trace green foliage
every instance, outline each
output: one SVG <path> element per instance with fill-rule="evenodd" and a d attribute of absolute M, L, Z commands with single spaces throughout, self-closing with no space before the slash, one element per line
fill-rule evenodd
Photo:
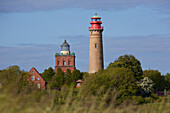
<path fill-rule="evenodd" d="M 156 91 L 163 91 L 165 89 L 166 85 L 164 76 L 161 76 L 161 73 L 157 70 L 144 70 L 143 73 L 144 77 L 146 77 L 150 78 L 153 82 L 154 84 L 153 89 Z"/>
<path fill-rule="evenodd" d="M 132 96 L 132 100 L 137 104 L 141 104 L 145 103 L 145 101 L 142 96 Z"/>
<path fill-rule="evenodd" d="M 12 71 L 13 73 L 18 74 L 21 72 L 20 67 L 16 65 L 12 66 L 10 66 L 6 69 L 9 71 Z"/>
<path fill-rule="evenodd" d="M 73 82 L 73 78 L 71 72 L 70 68 L 69 70 L 68 68 L 66 71 L 65 77 L 66 75 L 65 80 L 65 84 L 69 85 Z"/>
<path fill-rule="evenodd" d="M 154 101 L 154 99 L 150 97 L 146 97 L 144 100 L 145 103 L 150 103 Z"/>
<path fill-rule="evenodd" d="M 15 83 L 15 81 L 19 75 L 21 71 L 20 70 L 19 66 L 13 65 L 15 66 L 11 66 L 6 69 L 2 70 L 2 72 L 0 72 L 0 82 L 3 86 L 4 87 L 8 86 L 7 85 Z"/>
<path fill-rule="evenodd" d="M 134 78 L 133 73 L 131 70 L 121 67 L 112 67 L 98 73 L 91 75 L 85 79 L 85 82 L 83 86 L 83 94 L 88 95 L 86 94 L 90 93 L 94 95 L 95 95 L 99 93 L 98 90 L 101 89 L 100 94 L 102 96 L 104 94 L 108 91 L 111 93 L 111 92 L 116 90 L 118 92 L 117 99 L 117 104 L 119 104 L 126 100 L 127 98 L 131 98 L 133 96 L 137 95 L 138 91 L 139 91 L 139 87 L 137 85 L 136 79 Z M 113 95 L 109 95 L 111 96 Z"/>
<path fill-rule="evenodd" d="M 75 82 L 79 79 L 81 78 L 81 74 L 79 70 L 75 69 L 72 73 L 74 83 Z"/>
<path fill-rule="evenodd" d="M 20 70 L 19 66 L 13 65 L 15 66 L 10 66 L 6 69 L 2 70 L 0 73 L 0 82 L 3 86 L 4 87 L 8 86 L 17 82 L 15 81 L 19 79 L 18 78 L 22 79 L 26 79 L 24 78 L 26 74 L 29 74 L 27 72 L 23 71 Z"/>
<path fill-rule="evenodd" d="M 159 98 L 158 97 L 155 93 L 152 92 L 150 96 L 152 98 L 155 100 Z"/>
<path fill-rule="evenodd" d="M 21 71 L 19 67 L 20 66 L 13 65 L 15 66 L 11 66 L 6 69 L 2 70 L 2 72 L 0 72 L 0 79 L 1 89 L 6 91 L 10 93 L 17 94 L 21 92 L 24 93 L 22 92 L 26 93 L 30 93 L 31 91 L 32 90 L 36 88 L 32 81 L 30 81 L 26 78 L 31 75 L 28 74 L 28 72 L 26 72 L 23 70 Z"/>
<path fill-rule="evenodd" d="M 49 67 L 47 70 L 46 68 L 42 74 L 42 78 L 47 82 L 51 81 L 55 73 L 53 69 L 51 68 L 53 67 Z"/>
<path fill-rule="evenodd" d="M 38 112 L 47 113 L 52 113 L 57 111 L 59 113 L 88 113 L 117 113 L 121 112 L 122 113 L 130 113 L 137 112 L 141 113 L 156 112 L 162 112 L 169 113 L 169 106 L 170 98 L 168 97 L 161 98 L 159 102 L 155 102 L 151 104 L 138 105 L 136 104 L 148 103 L 152 102 L 158 98 L 154 93 L 151 93 L 150 97 L 142 98 L 139 93 L 139 88 L 136 80 L 134 76 L 133 77 L 133 72 L 129 69 L 121 67 L 111 67 L 105 70 L 100 70 L 97 74 L 88 75 L 87 73 L 83 74 L 84 76 L 84 82 L 80 88 L 77 88 L 73 85 L 68 86 L 62 82 L 61 86 L 61 91 L 51 89 L 43 90 L 39 90 L 29 86 L 27 89 L 27 83 L 32 82 L 27 80 L 28 73 L 24 71 L 18 71 L 17 67 L 14 67 L 3 70 L 0 73 L 0 77 L 1 77 L 0 81 L 3 85 L 3 88 L 0 89 L 0 109 L 1 113 L 30 113 L 30 112 L 34 113 Z M 60 76 L 66 80 L 67 79 L 63 76 L 71 75 L 69 69 L 65 75 L 60 68 L 58 71 L 54 77 L 53 76 L 52 83 L 56 76 Z"/>
<path fill-rule="evenodd" d="M 142 73 L 143 75 L 141 64 L 139 60 L 137 59 L 132 55 L 122 55 L 124 56 L 120 56 L 115 62 L 109 64 L 108 68 L 113 67 L 123 67 L 129 69 L 133 72 L 133 76 L 138 80 L 140 80 L 142 77 Z"/>
<path fill-rule="evenodd" d="M 61 68 L 57 68 L 57 73 L 54 75 L 51 86 L 52 88 L 56 88 L 57 87 L 58 88 L 62 86 L 64 84 L 65 80 L 65 75 L 63 71 L 62 72 Z"/>
<path fill-rule="evenodd" d="M 167 73 L 165 76 L 166 85 L 166 89 L 169 90 L 170 90 L 170 73 Z"/>
<path fill-rule="evenodd" d="M 138 83 L 141 89 L 142 94 L 145 98 L 145 96 L 150 96 L 150 95 L 153 90 L 153 86 L 154 84 L 152 80 L 147 77 L 145 77 L 140 81 Z"/>

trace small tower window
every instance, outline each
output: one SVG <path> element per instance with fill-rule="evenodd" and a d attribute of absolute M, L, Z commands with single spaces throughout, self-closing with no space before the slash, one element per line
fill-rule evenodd
<path fill-rule="evenodd" d="M 59 65 L 59 63 L 61 62 L 57 61 L 57 65 Z"/>
<path fill-rule="evenodd" d="M 68 65 L 70 65 L 70 61 L 68 61 Z"/>
<path fill-rule="evenodd" d="M 95 43 L 95 48 L 97 48 L 97 43 Z"/>
<path fill-rule="evenodd" d="M 63 65 L 66 65 L 66 61 L 63 61 Z"/>

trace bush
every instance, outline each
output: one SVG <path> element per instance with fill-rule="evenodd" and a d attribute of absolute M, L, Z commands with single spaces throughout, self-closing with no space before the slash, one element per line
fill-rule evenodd
<path fill-rule="evenodd" d="M 146 97 L 144 100 L 145 103 L 150 103 L 154 101 L 154 99 L 150 97 Z"/>
<path fill-rule="evenodd" d="M 133 75 L 133 72 L 132 72 L 128 69 L 121 67 L 117 67 L 113 68 L 109 68 L 105 70 L 102 72 L 90 75 L 90 76 L 85 79 L 85 82 L 82 87 L 83 87 L 83 94 L 81 95 L 88 95 L 89 93 L 94 95 L 98 95 L 102 96 L 107 93 L 110 94 L 107 96 L 112 96 L 111 93 L 116 90 L 118 92 L 117 99 L 117 104 L 121 104 L 123 102 L 128 98 L 132 98 L 132 96 L 137 95 L 138 91 L 139 91 L 139 87 L 137 86 L 137 82 Z"/>

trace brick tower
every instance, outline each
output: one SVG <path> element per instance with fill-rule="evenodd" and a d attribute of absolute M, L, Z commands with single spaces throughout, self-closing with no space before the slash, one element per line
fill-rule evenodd
<path fill-rule="evenodd" d="M 94 73 L 98 71 L 98 70 L 103 68 L 104 67 L 103 64 L 103 49 L 102 34 L 104 28 L 102 26 L 101 28 L 102 20 L 101 22 L 101 17 L 97 16 L 97 13 L 95 13 L 95 16 L 91 17 L 91 23 L 90 21 L 91 27 L 89 27 L 90 35 L 89 53 L 89 73 Z"/>
<path fill-rule="evenodd" d="M 64 73 L 65 72 L 66 72 L 67 69 L 70 69 L 72 73 L 73 70 L 75 70 L 75 53 L 70 53 L 70 46 L 67 42 L 66 39 L 63 44 L 61 46 L 61 52 L 60 53 L 56 53 L 55 58 L 55 72 L 57 72 L 57 68 L 60 67 Z"/>

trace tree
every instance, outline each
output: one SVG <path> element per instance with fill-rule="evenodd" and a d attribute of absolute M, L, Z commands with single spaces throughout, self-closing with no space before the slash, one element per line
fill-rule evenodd
<path fill-rule="evenodd" d="M 108 97 L 111 99 L 115 96 L 113 95 L 117 95 L 117 101 L 119 104 L 126 100 L 128 98 L 132 98 L 132 96 L 136 96 L 137 95 L 139 91 L 139 87 L 138 86 L 135 78 L 132 71 L 126 68 L 122 67 L 112 67 L 108 68 L 102 72 L 90 75 L 89 77 L 85 78 L 85 82 L 82 86 L 83 90 L 83 94 L 81 95 L 87 95 L 90 93 L 94 95 L 99 95 L 101 98 L 104 94 L 108 93 Z M 116 89 L 117 93 L 117 94 L 114 92 Z M 115 93 L 112 93 L 113 92 Z"/>
<path fill-rule="evenodd" d="M 0 80 L 1 88 L 5 88 L 3 89 L 8 90 L 8 92 L 16 93 L 20 93 L 21 92 L 26 91 L 26 93 L 30 93 L 32 89 L 36 88 L 33 86 L 35 86 L 32 81 L 30 81 L 26 78 L 29 76 L 28 72 L 26 72 L 23 70 L 21 71 L 19 66 L 13 65 L 15 66 L 10 66 L 6 69 L 2 70 L 2 72 L 0 72 Z"/>
<path fill-rule="evenodd" d="M 69 85 L 73 82 L 72 73 L 71 75 L 71 71 L 72 70 L 68 69 L 66 71 L 65 77 L 66 75 L 65 80 L 65 84 Z"/>
<path fill-rule="evenodd" d="M 2 70 L 2 72 L 0 74 L 0 82 L 4 85 L 2 86 L 7 86 L 11 84 L 15 83 L 16 79 L 17 79 L 21 72 L 20 67 L 16 65 L 12 66 L 10 66 L 6 69 Z"/>
<path fill-rule="evenodd" d="M 51 81 L 55 73 L 53 69 L 51 68 L 53 67 L 49 67 L 47 70 L 46 68 L 42 74 L 42 78 L 47 82 Z"/>
<path fill-rule="evenodd" d="M 81 76 L 81 74 L 79 70 L 75 69 L 72 73 L 73 78 L 73 82 L 74 80 L 75 82 L 81 78 L 80 74 Z"/>
<path fill-rule="evenodd" d="M 54 75 L 51 86 L 53 88 L 57 88 L 55 87 L 60 88 L 64 83 L 65 76 L 64 78 L 65 75 L 61 68 L 57 68 L 57 73 Z"/>
<path fill-rule="evenodd" d="M 7 70 L 12 71 L 17 74 L 19 74 L 21 71 L 19 66 L 15 65 L 13 66 L 9 66 L 7 69 Z"/>
<path fill-rule="evenodd" d="M 140 80 L 142 77 L 143 72 L 142 69 L 140 61 L 137 59 L 132 55 L 122 55 L 124 56 L 120 56 L 115 62 L 109 64 L 108 68 L 113 67 L 123 67 L 129 69 L 133 72 L 133 76 L 138 80 Z"/>
<path fill-rule="evenodd" d="M 170 90 L 170 73 L 167 73 L 165 76 L 166 85 L 166 89 L 169 90 Z"/>
<path fill-rule="evenodd" d="M 153 81 L 154 84 L 153 89 L 156 91 L 163 91 L 165 89 L 165 85 L 166 85 L 164 76 L 161 76 L 161 73 L 157 70 L 144 70 L 143 73 L 144 77 L 148 77 L 149 78 Z"/>
<path fill-rule="evenodd" d="M 147 77 L 145 77 L 140 81 L 138 83 L 141 89 L 142 94 L 144 97 L 149 96 L 150 96 L 150 95 L 153 90 L 153 86 L 154 84 L 152 80 Z"/>

